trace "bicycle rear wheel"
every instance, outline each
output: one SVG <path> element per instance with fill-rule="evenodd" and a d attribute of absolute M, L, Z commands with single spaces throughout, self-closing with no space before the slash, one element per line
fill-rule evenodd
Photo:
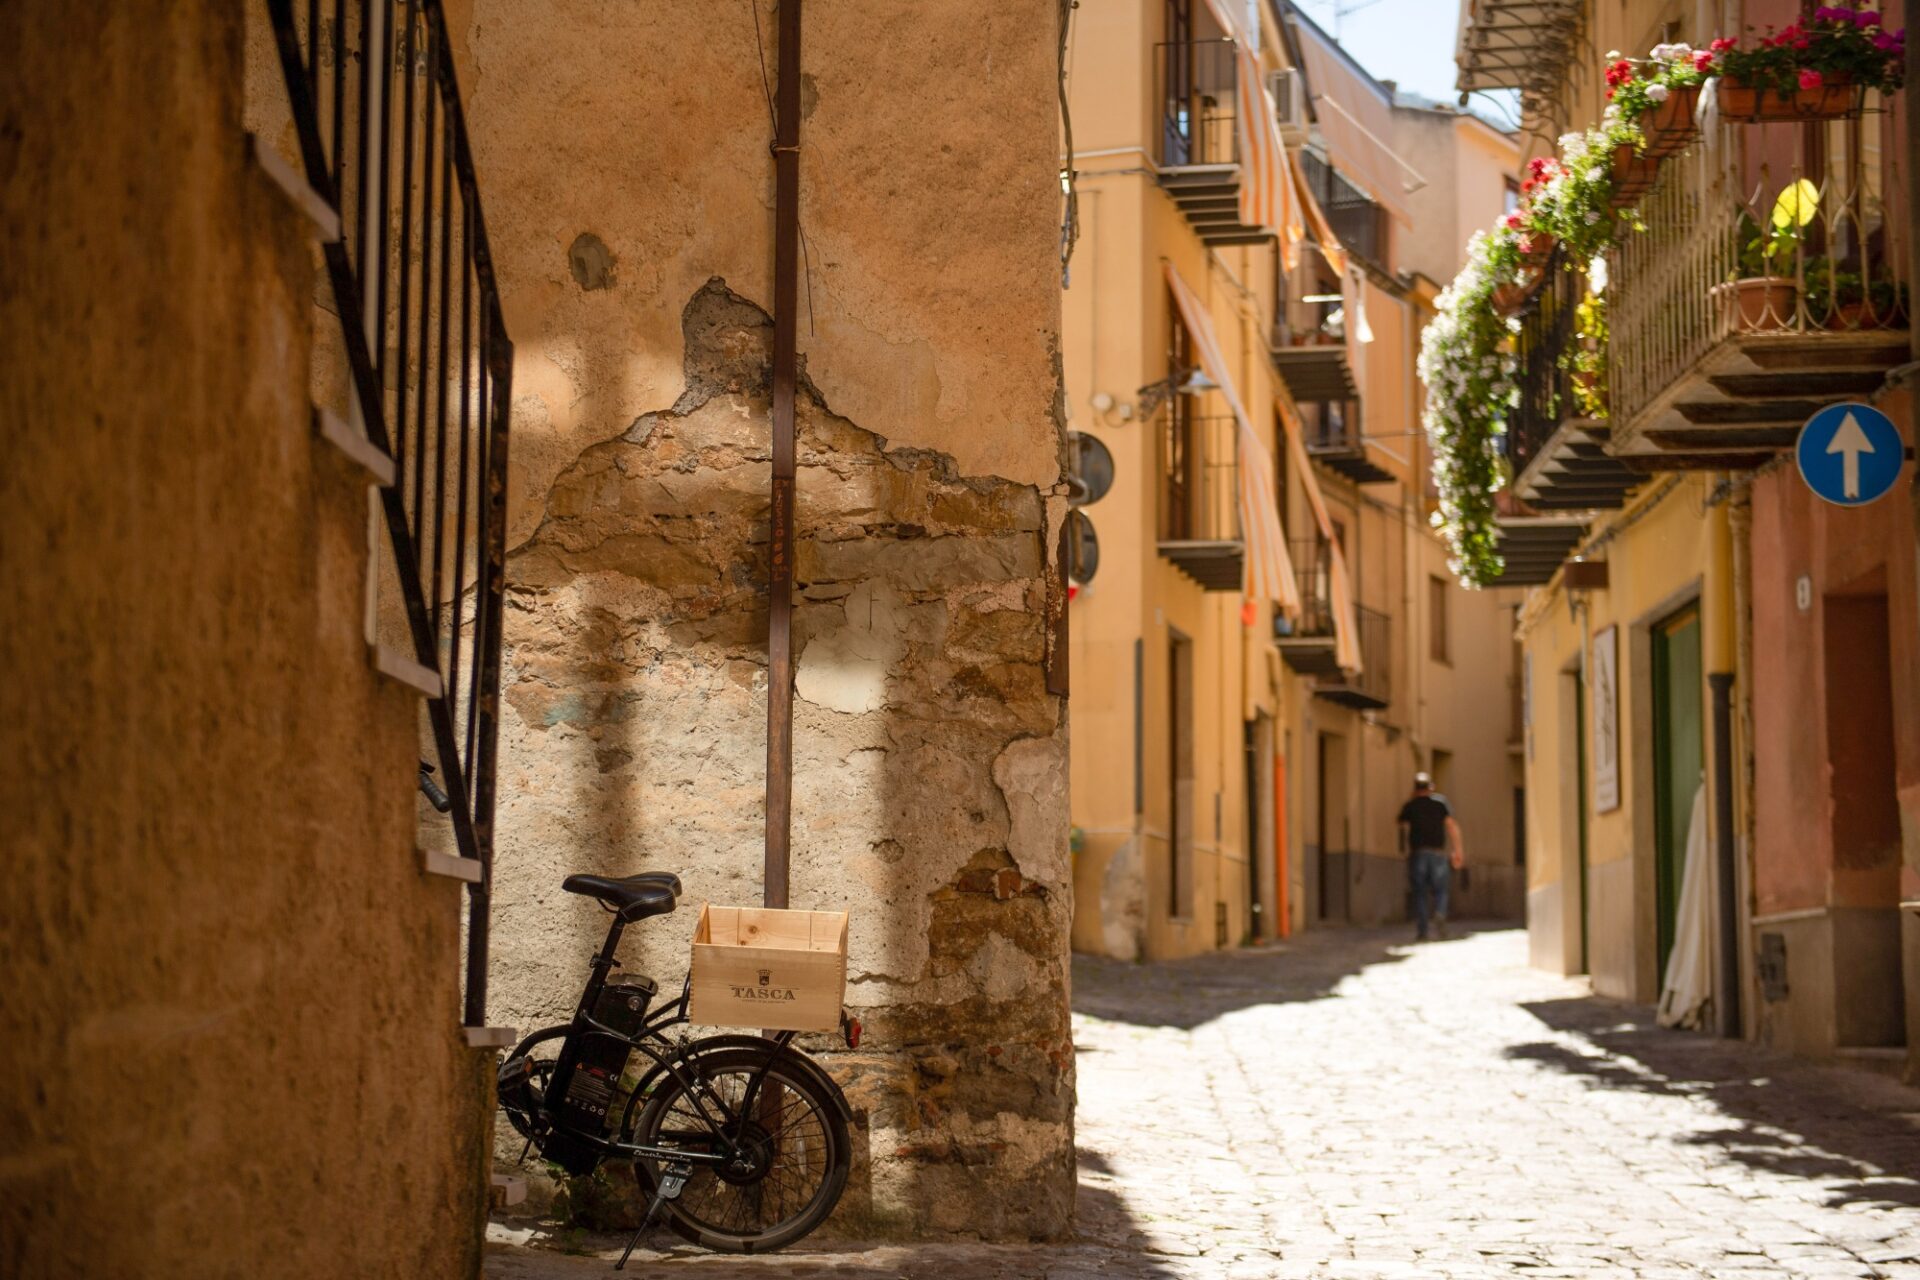
<path fill-rule="evenodd" d="M 736 1157 L 726 1165 L 698 1164 L 677 1199 L 666 1202 L 670 1226 L 682 1236 L 707 1248 L 740 1254 L 778 1250 L 806 1236 L 828 1217 L 844 1189 L 851 1164 L 851 1142 L 837 1102 L 789 1050 L 776 1055 L 769 1068 L 765 1050 L 743 1047 L 715 1050 L 682 1060 L 683 1081 L 670 1075 L 657 1086 L 636 1126 L 635 1140 L 642 1145 L 704 1154 L 732 1149 Z M 661 1159 L 644 1158 L 633 1161 L 642 1194 L 651 1195 L 660 1175 Z M 760 1090 L 747 1115 L 741 1114 L 749 1083 L 764 1070 Z M 699 1097 L 699 1107 L 689 1093 L 689 1084 Z"/>

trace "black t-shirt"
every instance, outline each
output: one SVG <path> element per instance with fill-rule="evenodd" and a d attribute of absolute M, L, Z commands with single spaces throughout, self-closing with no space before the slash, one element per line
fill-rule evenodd
<path fill-rule="evenodd" d="M 1416 795 L 1405 803 L 1399 812 L 1398 820 L 1409 825 L 1409 850 L 1446 850 L 1448 845 L 1446 822 L 1452 812 L 1444 797 L 1432 792 L 1422 795 Z"/>

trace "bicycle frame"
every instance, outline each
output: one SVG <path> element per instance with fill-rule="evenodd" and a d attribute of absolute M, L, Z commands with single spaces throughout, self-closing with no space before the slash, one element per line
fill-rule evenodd
<path fill-rule="evenodd" d="M 766 1058 L 750 1078 L 736 1114 L 706 1086 L 704 1079 L 683 1074 L 683 1067 L 696 1061 L 684 1039 L 676 1044 L 665 1039 L 666 1028 L 688 1024 L 691 976 L 684 982 L 680 996 L 648 1014 L 637 1034 L 630 1037 L 598 1021 L 591 1015 L 613 969 L 620 966 L 615 953 L 627 923 L 615 917 L 602 948 L 591 958 L 589 978 L 570 1022 L 553 1036 L 543 1031 L 523 1042 L 523 1049 L 550 1037 L 562 1039 L 562 1064 L 572 1061 L 564 1048 L 584 1037 L 608 1037 L 646 1056 L 652 1064 L 644 1073 L 632 1096 L 639 1097 L 647 1084 L 664 1072 L 675 1080 L 711 1131 L 730 1147 L 736 1136 L 727 1131 L 751 1115 L 766 1075 L 797 1033 L 781 1030 L 768 1039 Z M 725 1164 L 733 1152 L 705 1154 L 618 1141 L 559 1122 L 547 1100 L 556 1092 L 562 1093 L 571 1075 L 556 1070 L 542 1097 L 540 1110 L 550 1127 L 605 1157 L 651 1159 L 699 1164 Z M 717 1122 L 709 1105 L 725 1119 Z"/>

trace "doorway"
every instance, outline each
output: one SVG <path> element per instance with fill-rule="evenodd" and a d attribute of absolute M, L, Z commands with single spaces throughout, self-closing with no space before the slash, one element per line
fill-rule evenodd
<path fill-rule="evenodd" d="M 1651 664 L 1654 732 L 1655 867 L 1657 984 L 1663 987 L 1666 968 L 1673 944 L 1693 800 L 1703 778 L 1704 758 L 1701 629 L 1698 605 L 1691 605 L 1652 627 Z"/>
<path fill-rule="evenodd" d="M 1319 914 L 1322 921 L 1344 922 L 1348 921 L 1350 894 L 1346 763 L 1343 738 L 1338 734 L 1322 733 L 1318 736 L 1318 776 Z"/>
<path fill-rule="evenodd" d="M 1188 920 L 1192 914 L 1193 878 L 1194 812 L 1193 645 L 1187 637 L 1174 630 L 1170 635 L 1169 654 L 1169 842 L 1168 917 Z"/>
<path fill-rule="evenodd" d="M 1575 767 L 1574 771 L 1575 847 L 1577 862 L 1578 966 L 1575 972 L 1585 974 L 1591 972 L 1590 949 L 1589 759 L 1588 751 L 1586 681 L 1577 667 L 1570 675 L 1573 708 Z"/>
<path fill-rule="evenodd" d="M 1896 751 L 1888 596 L 1883 591 L 1826 595 L 1822 607 L 1830 830 L 1834 883 L 1846 885 L 1854 910 L 1835 914 L 1834 945 L 1836 1044 L 1848 1048 L 1892 1048 L 1906 1044 L 1904 979 L 1899 933 L 1901 831 L 1895 767 Z"/>

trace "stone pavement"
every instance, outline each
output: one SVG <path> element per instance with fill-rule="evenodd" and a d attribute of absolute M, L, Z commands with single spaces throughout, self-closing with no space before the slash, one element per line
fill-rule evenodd
<path fill-rule="evenodd" d="M 1398 931 L 1312 933 L 1286 946 L 1142 966 L 1077 959 L 1074 972 L 1079 1075 L 1078 1238 L 1054 1245 L 827 1246 L 755 1260 L 700 1255 L 663 1233 L 627 1274 L 721 1280 L 761 1276 L 1020 1280 L 1545 1279 L 1920 1280 L 1920 1094 L 1879 1076 L 1806 1064 L 1750 1046 L 1654 1028 L 1644 1010 L 1591 999 L 1582 984 L 1527 969 L 1524 934 L 1507 929 L 1413 948 Z M 591 1256 L 567 1256 L 530 1222 L 494 1225 L 486 1269 L 491 1280 L 566 1280 L 606 1273 L 612 1240 L 574 1242 Z"/>

